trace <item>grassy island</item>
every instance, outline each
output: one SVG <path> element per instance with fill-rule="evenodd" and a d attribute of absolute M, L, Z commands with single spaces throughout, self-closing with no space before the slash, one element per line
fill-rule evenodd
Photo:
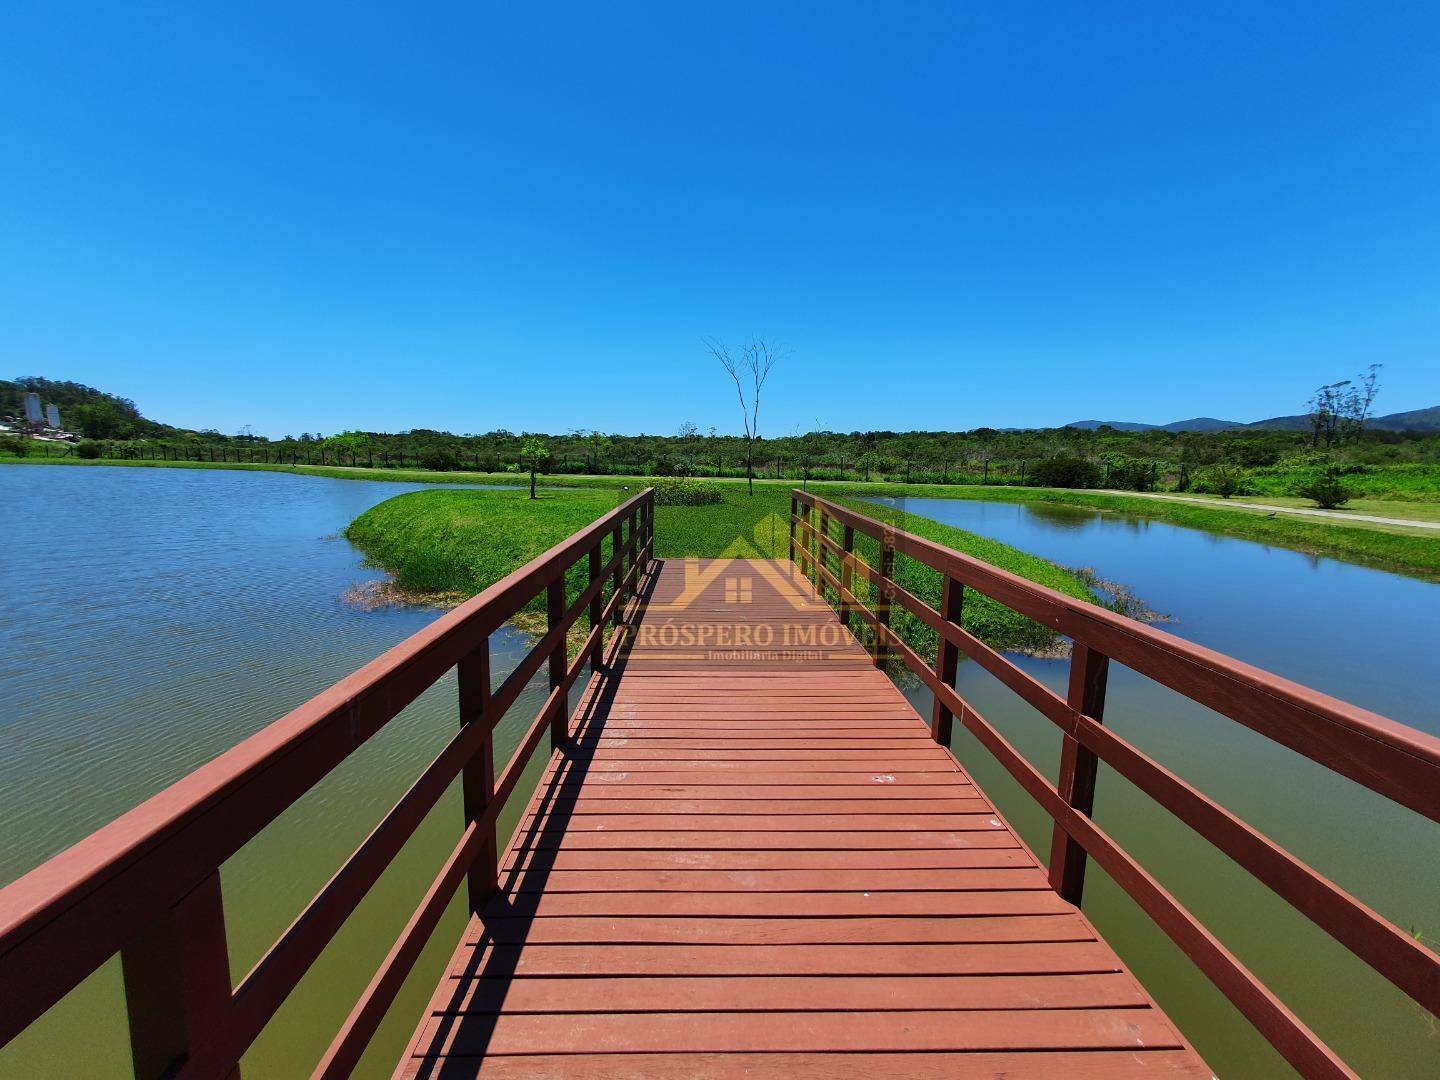
<path fill-rule="evenodd" d="M 408 493 L 383 502 L 354 520 L 346 534 L 374 564 L 389 571 L 400 588 L 413 595 L 452 601 L 473 595 L 610 509 L 631 492 L 610 487 L 569 490 L 540 489 L 541 498 L 531 501 L 524 491 L 440 490 Z M 655 554 L 658 558 L 783 557 L 787 555 L 789 488 L 765 485 L 749 497 L 740 486 L 726 486 L 721 502 L 703 506 L 657 505 Z M 909 530 L 1080 599 L 1095 598 L 1078 575 L 1043 559 L 971 533 L 911 516 L 904 523 Z M 1042 653 L 1055 648 L 1055 636 L 1048 629 L 976 594 L 965 607 L 965 627 L 996 647 Z M 939 576 L 902 559 L 897 574 L 903 584 L 933 604 L 939 604 Z M 838 485 L 812 485 L 812 490 L 878 518 L 894 512 L 854 498 L 854 492 Z M 933 648 L 933 635 L 897 616 L 896 628 L 924 649 Z M 536 602 L 527 616 L 540 614 L 544 602 Z M 578 592 L 582 568 L 571 586 Z M 861 540 L 860 554 L 873 559 Z"/>

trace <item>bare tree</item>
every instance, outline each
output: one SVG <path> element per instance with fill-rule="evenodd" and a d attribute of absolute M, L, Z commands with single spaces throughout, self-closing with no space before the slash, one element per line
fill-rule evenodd
<path fill-rule="evenodd" d="M 1346 388 L 1350 385 L 1349 379 L 1338 382 L 1321 386 L 1314 393 L 1308 404 L 1307 418 L 1311 432 L 1312 448 L 1319 448 L 1322 441 L 1327 450 L 1336 442 Z"/>
<path fill-rule="evenodd" d="M 1342 403 L 1345 430 L 1351 438 L 1359 439 L 1370 416 L 1373 403 L 1379 391 L 1379 374 L 1380 364 L 1370 364 L 1365 373 L 1361 375 L 1353 382 Z"/>
<path fill-rule="evenodd" d="M 746 471 L 748 492 L 753 495 L 753 448 L 758 436 L 758 416 L 763 386 L 774 364 L 788 353 L 783 348 L 771 345 L 762 338 L 755 338 L 735 355 L 720 342 L 707 339 L 705 344 L 710 353 L 721 365 L 734 381 L 741 406 L 746 444 Z"/>

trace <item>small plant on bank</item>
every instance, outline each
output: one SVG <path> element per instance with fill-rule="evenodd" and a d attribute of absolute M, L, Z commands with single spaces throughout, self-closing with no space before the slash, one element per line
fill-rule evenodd
<path fill-rule="evenodd" d="M 1296 488 L 1294 493 L 1299 497 L 1311 500 L 1321 509 L 1334 509 L 1342 506 L 1355 496 L 1355 492 L 1341 482 L 1339 469 L 1332 467 L 1327 469 L 1323 475 L 1312 479 Z"/>
<path fill-rule="evenodd" d="M 652 485 L 655 491 L 655 505 L 694 506 L 718 504 L 724 502 L 724 493 L 720 485 L 711 481 L 680 477 L 661 477 L 656 479 Z"/>
<path fill-rule="evenodd" d="M 12 455 L 18 457 L 26 457 L 30 450 L 25 439 L 7 435 L 0 437 L 0 453 Z"/>
<path fill-rule="evenodd" d="M 536 499 L 536 474 L 545 461 L 549 460 L 550 452 L 544 441 L 537 437 L 528 436 L 522 441 L 521 452 L 521 460 L 529 471 L 530 481 L 530 499 Z"/>
<path fill-rule="evenodd" d="M 100 443 L 91 441 L 80 442 L 76 448 L 76 453 L 79 458 L 89 460 L 99 459 L 102 455 L 102 448 Z"/>

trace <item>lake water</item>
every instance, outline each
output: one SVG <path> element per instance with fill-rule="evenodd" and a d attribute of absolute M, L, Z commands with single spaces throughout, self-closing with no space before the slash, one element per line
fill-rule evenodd
<path fill-rule="evenodd" d="M 904 511 L 996 539 L 1070 567 L 1091 567 L 1101 578 L 1125 584 L 1153 609 L 1174 617 L 1161 628 L 1433 734 L 1440 733 L 1440 585 L 1124 515 L 1068 507 L 937 499 L 878 500 Z M 1440 827 L 1118 665 L 1112 665 L 1104 721 L 1123 736 L 1406 930 L 1418 931 L 1433 949 L 1440 941 Z M 1103 765 L 1097 787 L 1096 819 L 1363 1076 L 1440 1076 L 1440 1032 L 1435 1019 Z M 1198 971 L 1092 862 L 1087 877 L 1084 910 L 1221 1076 L 1271 1076 L 1289 1070 Z M 1054 779 L 1060 743 L 1058 732 L 975 664 L 961 663 L 958 691 Z M 1042 859 L 1049 855 L 1050 821 L 975 739 L 957 725 L 953 749 Z M 1015 658 L 1031 674 L 1064 695 L 1067 663 Z M 927 718 L 932 700 L 924 689 L 907 691 Z"/>
<path fill-rule="evenodd" d="M 379 578 L 339 534 L 365 508 L 416 485 L 237 472 L 25 465 L 0 469 L 6 540 L 0 613 L 0 883 L 9 881 L 294 707 L 435 618 L 433 610 L 356 610 L 340 600 L 348 586 Z M 1134 519 L 1074 509 L 912 499 L 906 508 L 1125 583 L 1153 607 L 1177 616 L 1165 628 L 1432 732 L 1439 689 L 1440 586 Z M 1400 924 L 1440 938 L 1440 843 L 1435 826 L 1122 669 L 1112 669 L 1106 723 Z M 1434 1019 L 1103 768 L 1096 817 L 1364 1075 L 1434 1076 L 1440 1053 Z M 454 679 L 445 678 L 222 868 L 234 978 L 242 976 L 451 735 L 456 721 Z M 244 1060 L 249 1077 L 307 1076 L 453 844 L 462 814 L 453 792 L 438 807 Z M 1221 1075 L 1274 1076 L 1284 1065 L 1149 922 L 1092 864 L 1085 910 Z M 129 1076 L 128 1051 L 118 965 L 111 962 L 0 1055 L 0 1076 Z M 455 904 L 374 1042 L 361 1073 L 388 1075 L 463 924 Z M 1052 775 L 1059 735 L 969 663 L 959 677 L 961 692 Z M 1048 821 L 962 729 L 955 751 L 1032 846 L 1048 853 Z M 536 685 L 498 729 L 497 760 L 506 759 L 542 700 Z M 499 673 L 511 665 L 525 641 L 504 631 L 493 642 Z M 1063 690 L 1064 663 L 1020 659 L 1029 672 Z M 540 753 L 501 823 L 507 833 L 544 762 Z"/>
<path fill-rule="evenodd" d="M 340 599 L 348 586 L 380 578 L 340 534 L 353 517 L 393 495 L 427 486 L 246 472 L 26 465 L 0 468 L 6 547 L 0 563 L 0 822 L 0 884 L 7 883 L 298 705 L 436 618 L 434 609 L 357 610 Z M 457 721 L 453 674 L 437 684 L 222 868 L 232 967 L 237 982 L 452 735 Z M 244 1059 L 247 1076 L 307 1076 L 458 837 L 463 812 L 453 791 L 440 804 Z M 118 961 L 112 961 L 0 1054 L 0 1076 L 130 1076 Z M 464 923 L 457 903 L 374 1043 L 363 1072 L 388 1076 Z M 507 759 L 544 697 L 537 684 L 517 703 L 497 732 L 497 763 Z M 525 644 L 521 636 L 505 629 L 492 640 L 497 677 L 512 668 Z M 507 834 L 546 757 L 537 753 L 531 779 L 523 781 L 500 827 Z"/>

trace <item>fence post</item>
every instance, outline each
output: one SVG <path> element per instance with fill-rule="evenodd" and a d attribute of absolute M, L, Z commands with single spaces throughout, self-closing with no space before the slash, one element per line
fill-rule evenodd
<path fill-rule="evenodd" d="M 1072 709 L 1102 723 L 1109 658 L 1077 640 L 1073 646 L 1067 700 Z M 1079 744 L 1072 734 L 1063 735 L 1062 752 L 1057 789 L 1062 799 L 1079 813 L 1088 817 L 1092 814 L 1098 761 L 1093 753 Z M 1086 852 L 1057 822 L 1053 828 L 1049 872 L 1050 885 L 1065 900 L 1078 906 L 1081 902 L 1086 865 Z"/>
<path fill-rule="evenodd" d="M 460 721 L 462 728 L 471 724 L 484 725 L 483 743 L 462 769 L 462 796 L 466 824 L 480 820 L 494 796 L 493 730 L 495 719 L 490 716 L 491 677 L 488 638 L 462 658 L 457 665 Z M 478 913 L 485 902 L 498 888 L 498 862 L 495 824 L 493 820 L 486 832 L 485 844 L 467 874 L 468 899 L 471 913 Z"/>
<path fill-rule="evenodd" d="M 215 871 L 150 927 L 121 950 L 122 967 L 135 1077 L 142 1080 L 174 1075 L 184 1063 L 191 1067 L 186 1071 L 192 1075 L 238 1077 L 238 1063 L 228 1049 L 225 1028 L 230 1013 L 232 991 L 219 870 Z"/>
<path fill-rule="evenodd" d="M 854 530 L 852 526 L 846 524 L 843 528 L 842 546 L 843 552 L 840 568 L 840 578 L 842 589 L 839 606 L 839 614 L 842 625 L 848 629 L 852 628 L 852 613 L 851 606 L 845 598 L 845 592 L 853 593 L 853 564 Z"/>
<path fill-rule="evenodd" d="M 960 625 L 963 607 L 963 583 L 946 573 L 942 587 L 941 618 L 951 624 Z M 935 669 L 937 677 L 943 685 L 954 688 L 958 665 L 958 648 L 941 634 L 937 641 L 936 664 Z M 937 693 L 933 705 L 931 727 L 932 738 L 941 745 L 949 747 L 953 730 L 953 715 Z"/>
<path fill-rule="evenodd" d="M 565 575 L 562 571 L 547 589 L 547 631 L 552 631 L 563 622 L 566 606 L 566 590 Z M 568 738 L 569 723 L 567 694 L 561 694 L 556 702 L 551 721 L 551 739 L 552 749 L 561 747 Z M 564 681 L 567 664 L 567 631 L 552 649 L 549 658 L 549 685 L 552 691 Z"/>
<path fill-rule="evenodd" d="M 879 625 L 877 629 L 874 661 L 877 668 L 884 670 L 888 665 L 890 651 L 884 637 L 889 632 L 893 594 L 892 580 L 894 568 L 894 529 L 887 525 L 882 532 L 880 539 L 881 550 L 877 570 L 881 580 L 877 584 L 877 594 L 876 615 Z"/>

